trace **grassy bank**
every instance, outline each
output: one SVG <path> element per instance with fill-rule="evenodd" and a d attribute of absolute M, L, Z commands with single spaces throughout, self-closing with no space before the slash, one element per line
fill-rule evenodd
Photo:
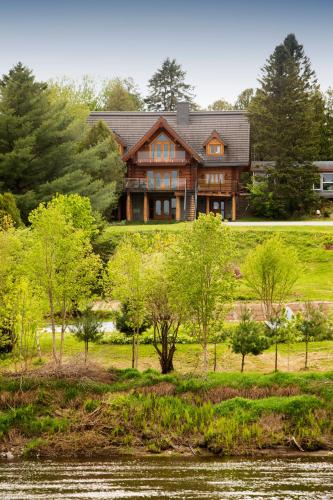
<path fill-rule="evenodd" d="M 233 226 L 230 222 L 230 227 L 234 235 L 236 248 L 238 253 L 235 258 L 235 266 L 241 267 L 249 251 L 267 239 L 278 233 L 285 242 L 297 250 L 303 269 L 290 300 L 333 300 L 333 227 L 299 226 L 286 227 L 282 226 L 242 227 Z M 138 232 L 151 238 L 158 233 L 161 238 L 183 231 L 188 223 L 183 222 L 170 224 L 145 224 L 109 225 L 97 241 L 96 248 L 107 261 L 121 239 L 134 232 Z M 240 279 L 237 298 L 252 300 L 253 298 Z"/>
<path fill-rule="evenodd" d="M 23 379 L 10 377 L 0 379 L 0 451 L 5 452 L 9 450 L 16 455 L 30 457 L 76 457 L 109 456 L 113 453 L 182 453 L 230 455 L 250 455 L 269 450 L 273 453 L 280 449 L 312 451 L 333 449 L 333 373 L 273 374 L 269 375 L 228 373 L 211 373 L 205 378 L 175 374 L 163 376 L 152 370 L 141 373 L 134 370 L 127 370 L 95 373 L 90 379 L 90 369 L 85 369 L 85 377 L 78 373 L 56 378 L 31 376 Z"/>

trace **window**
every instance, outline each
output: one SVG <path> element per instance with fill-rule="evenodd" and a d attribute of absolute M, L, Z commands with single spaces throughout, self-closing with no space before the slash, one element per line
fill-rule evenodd
<path fill-rule="evenodd" d="M 325 191 L 333 191 L 333 173 L 324 173 L 326 174 L 322 174 L 322 189 Z"/>
<path fill-rule="evenodd" d="M 155 211 L 156 215 L 160 216 L 162 213 L 162 204 L 161 200 L 156 200 L 155 209 Z"/>
<path fill-rule="evenodd" d="M 224 181 L 224 174 L 220 173 L 207 173 L 205 176 L 206 184 L 222 184 Z"/>
<path fill-rule="evenodd" d="M 206 149 L 206 154 L 210 156 L 223 156 L 224 154 L 224 144 L 219 141 L 216 139 L 214 139 L 207 144 Z"/>
<path fill-rule="evenodd" d="M 164 215 L 167 216 L 170 214 L 170 201 L 168 200 L 164 200 L 163 204 L 164 210 Z"/>
<path fill-rule="evenodd" d="M 150 157 L 156 161 L 167 161 L 175 159 L 175 145 L 167 135 L 162 132 L 152 143 L 150 147 Z"/>
<path fill-rule="evenodd" d="M 147 179 L 146 185 L 148 189 L 152 190 L 156 189 L 157 190 L 172 190 L 177 189 L 178 183 L 178 171 L 176 170 L 158 171 L 148 170 L 146 175 Z"/>

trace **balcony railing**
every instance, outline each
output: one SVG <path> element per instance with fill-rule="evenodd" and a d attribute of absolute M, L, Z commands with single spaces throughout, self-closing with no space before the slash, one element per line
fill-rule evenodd
<path fill-rule="evenodd" d="M 175 152 L 168 151 L 166 154 L 164 151 L 160 151 L 159 154 L 155 151 L 156 152 L 144 151 L 138 151 L 137 156 L 137 163 L 143 163 L 147 164 L 158 163 L 166 163 L 170 164 L 177 163 L 177 164 L 186 162 L 186 155 L 185 151 L 173 151 Z"/>
<path fill-rule="evenodd" d="M 125 189 L 131 191 L 184 191 L 186 188 L 186 178 L 168 179 L 170 180 L 164 179 L 159 180 L 155 178 L 154 179 L 138 178 L 128 178 L 124 180 L 125 184 Z"/>
<path fill-rule="evenodd" d="M 237 181 L 233 180 L 225 180 L 222 182 L 213 183 L 209 183 L 204 179 L 199 179 L 198 182 L 198 192 L 210 192 L 215 193 L 219 192 L 224 193 L 232 193 L 237 192 L 239 188 L 238 183 Z"/>

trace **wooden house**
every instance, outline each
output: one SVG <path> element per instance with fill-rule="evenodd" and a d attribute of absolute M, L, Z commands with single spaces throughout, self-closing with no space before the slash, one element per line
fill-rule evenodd
<path fill-rule="evenodd" d="M 240 184 L 240 174 L 250 168 L 250 127 L 244 111 L 190 111 L 188 103 L 178 103 L 177 112 L 91 112 L 88 123 L 93 124 L 103 119 L 114 133 L 127 168 L 124 184 L 124 190 L 119 202 L 118 217 L 127 221 L 170 220 L 193 220 L 200 212 L 207 213 L 212 212 L 221 214 L 223 218 L 235 220 L 242 195 Z"/>

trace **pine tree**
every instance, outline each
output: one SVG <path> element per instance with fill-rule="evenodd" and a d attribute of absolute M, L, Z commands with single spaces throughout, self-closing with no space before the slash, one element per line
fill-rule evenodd
<path fill-rule="evenodd" d="M 26 220 L 28 213 L 42 201 L 49 201 L 55 193 L 77 193 L 89 197 L 95 210 L 104 212 L 116 204 L 119 176 L 122 176 L 123 168 L 116 143 L 108 130 L 109 136 L 106 140 L 105 128 L 101 138 L 95 139 L 95 144 L 89 144 L 89 134 L 86 119 L 88 108 L 84 114 L 82 106 L 73 106 L 73 102 L 64 95 L 50 91 L 45 83 L 37 82 L 30 69 L 19 63 L 0 80 L 0 190 L 12 192 L 16 196 L 23 219 Z M 85 147 L 83 141 L 88 141 Z"/>
<path fill-rule="evenodd" d="M 275 166 L 270 168 L 266 179 L 260 191 L 260 196 L 264 198 L 261 204 L 275 217 L 287 217 L 309 213 L 317 205 L 317 197 L 313 190 L 313 185 L 318 177 L 318 172 L 313 163 L 320 155 L 320 130 L 321 116 L 318 117 L 316 102 L 319 91 L 314 72 L 311 68 L 310 62 L 304 52 L 303 46 L 298 43 L 294 35 L 290 33 L 282 44 L 277 47 L 267 61 L 260 82 L 261 86 L 258 90 L 249 107 L 249 117 L 252 129 L 252 141 L 255 160 L 269 160 L 275 162 Z"/>
<path fill-rule="evenodd" d="M 186 72 L 182 68 L 174 59 L 167 58 L 163 63 L 161 68 L 154 73 L 148 84 L 149 90 L 149 94 L 145 101 L 149 110 L 156 111 L 174 111 L 178 101 L 187 101 L 192 103 L 194 98 L 192 86 L 185 83 Z"/>

